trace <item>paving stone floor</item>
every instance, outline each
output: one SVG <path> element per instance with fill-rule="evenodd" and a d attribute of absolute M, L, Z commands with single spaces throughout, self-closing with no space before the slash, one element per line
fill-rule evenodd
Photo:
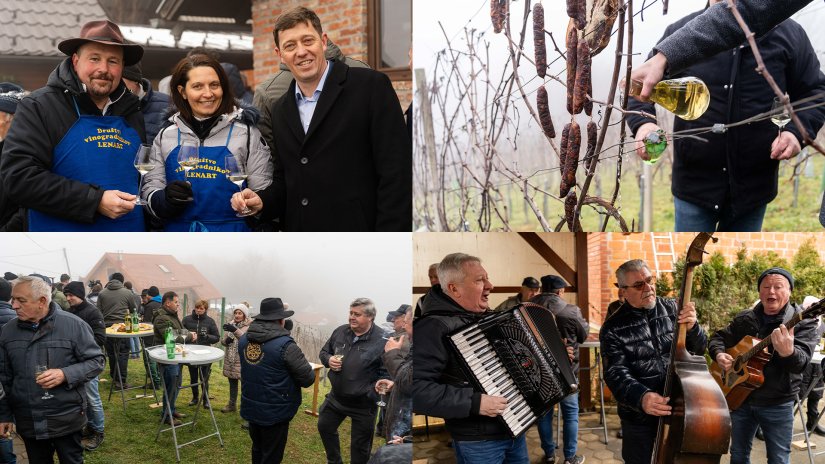
<path fill-rule="evenodd" d="M 614 464 L 621 463 L 621 440 L 616 437 L 619 426 L 619 420 L 614 407 L 607 407 L 608 444 L 604 444 L 604 434 L 601 428 L 597 430 L 580 430 L 583 428 L 598 427 L 600 418 L 598 412 L 588 412 L 580 414 L 579 453 L 584 456 L 587 464 Z M 426 440 L 423 430 L 416 437 L 414 448 L 414 460 L 426 459 L 427 464 L 452 464 L 456 463 L 452 448 L 447 446 L 448 434 L 441 428 L 431 429 L 430 440 Z M 527 433 L 527 441 L 531 464 L 543 463 L 544 454 L 541 448 L 537 428 L 533 426 Z M 753 463 L 766 463 L 764 442 L 755 439 L 751 459 Z M 792 450 L 791 457 L 791 464 L 809 464 L 807 450 Z M 813 436 L 810 440 L 819 446 L 813 451 L 825 451 L 825 437 Z M 816 464 L 825 464 L 825 454 L 813 458 Z M 795 432 L 801 432 L 801 422 L 797 414 L 795 425 Z M 729 454 L 722 457 L 722 464 L 730 464 Z M 557 463 L 563 463 L 563 458 L 557 449 Z M 794 440 L 805 440 L 801 435 Z"/>

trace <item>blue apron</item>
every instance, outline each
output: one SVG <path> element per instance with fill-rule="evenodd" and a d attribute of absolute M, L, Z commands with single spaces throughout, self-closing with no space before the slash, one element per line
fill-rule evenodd
<path fill-rule="evenodd" d="M 165 159 L 165 171 L 167 184 L 177 180 L 185 180 L 191 183 L 193 194 L 193 201 L 180 216 L 166 221 L 164 229 L 168 231 L 181 232 L 245 232 L 250 230 L 243 218 L 238 218 L 230 203 L 231 196 L 241 189 L 226 178 L 225 157 L 232 154 L 228 147 L 234 127 L 234 121 L 231 126 L 224 146 L 200 147 L 198 152 L 199 164 L 185 176 L 185 172 L 176 159 L 180 148 L 181 136 L 178 128 L 178 144 Z"/>
<path fill-rule="evenodd" d="M 100 186 L 101 190 L 118 190 L 137 195 L 139 177 L 134 165 L 134 158 L 141 141 L 137 132 L 126 123 L 125 119 L 119 116 L 105 116 L 81 115 L 77 103 L 73 99 L 78 119 L 54 149 L 51 172 L 64 177 L 86 183 Z M 146 231 L 141 206 L 136 206 L 132 211 L 116 219 L 111 219 L 96 213 L 94 222 L 89 224 L 63 219 L 30 208 L 28 215 L 28 227 L 30 231 L 103 231 Z"/>

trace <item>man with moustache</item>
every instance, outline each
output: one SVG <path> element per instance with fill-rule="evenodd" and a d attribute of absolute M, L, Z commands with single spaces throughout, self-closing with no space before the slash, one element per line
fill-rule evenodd
<path fill-rule="evenodd" d="M 757 426 L 762 428 L 765 441 L 768 462 L 789 463 L 793 430 L 793 406 L 802 382 L 802 374 L 812 357 L 813 349 L 817 342 L 816 319 L 804 319 L 789 330 L 785 326 L 794 315 L 802 311 L 801 307 L 789 301 L 794 282 L 791 272 L 779 267 L 773 267 L 764 271 L 757 280 L 760 301 L 754 307 L 738 313 L 727 327 L 718 331 L 711 337 L 708 347 L 711 358 L 715 360 L 724 371 L 730 369 L 735 359 L 724 351 L 737 344 L 747 335 L 760 339 L 771 338 L 772 346 L 766 349 L 771 353 L 771 358 L 764 368 L 764 383 L 750 394 L 740 407 L 731 412 L 731 464 L 748 463 Z"/>
<path fill-rule="evenodd" d="M 457 461 L 461 463 L 515 463 L 526 464 L 530 461 L 524 434 L 512 439 L 505 425 L 495 418 L 504 413 L 508 406 L 506 398 L 488 395 L 474 390 L 462 368 L 457 355 L 448 345 L 447 335 L 478 320 L 489 308 L 489 296 L 493 287 L 479 258 L 462 253 L 453 253 L 445 257 L 438 265 L 437 271 L 440 284 L 433 286 L 422 304 L 422 315 L 414 323 L 413 385 L 412 389 L 414 413 L 442 417 L 452 438 Z"/>
<path fill-rule="evenodd" d="M 278 218 L 285 231 L 410 231 L 412 227 L 412 148 L 398 98 L 387 76 L 371 69 L 350 67 L 346 63 L 325 59 L 328 39 L 315 12 L 304 7 L 296 7 L 280 15 L 274 25 L 275 52 L 295 77 L 289 89 L 272 107 L 272 119 L 280 122 L 272 127 L 272 150 L 275 168 L 272 186 L 257 194 L 248 188 L 233 198 L 233 206 L 244 204 L 257 213 L 263 207 L 263 219 Z"/>
<path fill-rule="evenodd" d="M 5 140 L 0 168 L 2 183 L 9 200 L 28 209 L 28 231 L 141 231 L 145 229 L 141 208 L 135 208 L 138 179 L 133 163 L 136 150 L 145 138 L 143 117 L 140 111 L 138 97 L 129 92 L 121 79 L 123 67 L 137 63 L 143 55 L 142 46 L 126 43 L 118 26 L 110 21 L 100 20 L 86 23 L 82 26 L 79 37 L 61 41 L 57 47 L 68 56 L 50 75 L 46 86 L 33 92 L 18 105 L 14 123 Z"/>
<path fill-rule="evenodd" d="M 393 385 L 383 364 L 382 357 L 384 347 L 383 330 L 374 325 L 376 310 L 373 301 L 368 298 L 357 298 L 349 305 L 349 323 L 336 328 L 321 350 L 319 356 L 322 364 L 331 369 L 328 374 L 332 389 L 320 407 L 317 425 L 329 464 L 342 464 L 338 428 L 347 417 L 351 417 L 351 464 L 365 464 L 369 460 L 375 428 L 377 408 L 377 390 L 380 385 L 385 385 L 389 391 Z M 334 355 L 344 355 L 340 359 Z"/>
<path fill-rule="evenodd" d="M 704 354 L 707 338 L 705 333 L 697 322 L 695 307 L 692 302 L 686 303 L 677 318 L 677 305 L 675 300 L 656 297 L 656 279 L 645 262 L 637 259 L 625 262 L 616 271 L 617 287 L 624 291 L 625 303 L 602 325 L 600 336 L 604 378 L 618 402 L 618 410 L 623 434 L 622 457 L 626 464 L 646 464 L 650 462 L 656 437 L 659 416 L 670 415 L 672 407 L 668 404 L 669 398 L 662 397 L 670 354 L 674 328 L 677 323 L 686 323 L 688 328 L 686 344 L 688 351 L 694 354 Z"/>

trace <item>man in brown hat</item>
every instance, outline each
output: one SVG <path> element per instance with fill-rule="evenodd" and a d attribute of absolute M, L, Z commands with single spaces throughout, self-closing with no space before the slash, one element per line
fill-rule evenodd
<path fill-rule="evenodd" d="M 141 208 L 134 208 L 139 179 L 132 162 L 138 147 L 145 139 L 143 118 L 140 112 L 138 98 L 127 90 L 121 79 L 123 67 L 139 62 L 144 52 L 139 45 L 127 43 L 117 25 L 106 20 L 84 23 L 79 37 L 62 41 L 57 47 L 68 56 L 51 74 L 46 85 L 21 101 L 17 109 L 15 121 L 6 138 L 0 168 L 4 188 L 10 200 L 28 209 L 28 230 L 33 231 L 140 231 L 145 230 Z"/>
<path fill-rule="evenodd" d="M 302 401 L 301 387 L 308 387 L 314 383 L 314 372 L 306 358 L 285 327 L 286 321 L 295 311 L 286 310 L 280 298 L 266 298 L 261 302 L 260 311 L 238 342 L 238 352 L 241 366 L 242 388 L 240 415 L 249 422 L 249 433 L 252 440 L 252 464 L 282 462 L 289 429 L 289 423 L 296 413 Z"/>

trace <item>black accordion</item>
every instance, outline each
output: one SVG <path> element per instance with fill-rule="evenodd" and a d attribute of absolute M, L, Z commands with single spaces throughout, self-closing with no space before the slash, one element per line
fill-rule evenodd
<path fill-rule="evenodd" d="M 525 431 L 557 403 L 579 388 L 553 314 L 547 309 L 534 303 L 523 303 L 508 311 L 493 313 L 452 333 L 448 337 L 476 389 L 488 395 L 508 398 L 508 408 L 497 418 L 504 421 L 512 436 L 516 437 Z"/>

